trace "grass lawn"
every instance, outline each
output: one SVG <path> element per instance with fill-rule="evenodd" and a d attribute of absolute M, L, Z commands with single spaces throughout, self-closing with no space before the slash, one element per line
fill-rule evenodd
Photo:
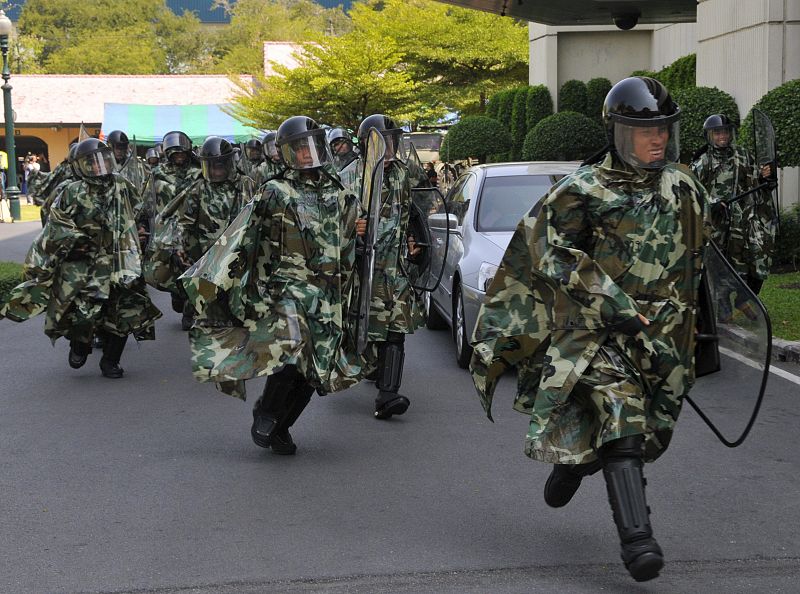
<path fill-rule="evenodd" d="M 21 213 L 21 217 L 20 222 L 40 221 L 40 207 L 36 205 L 26 204 L 20 204 Z"/>
<path fill-rule="evenodd" d="M 22 272 L 23 268 L 21 264 L 13 262 L 4 262 L 0 261 L 0 304 L 3 303 L 6 297 L 6 293 L 22 281 Z"/>
<path fill-rule="evenodd" d="M 772 325 L 773 335 L 787 340 L 800 341 L 800 272 L 784 274 L 772 274 L 764 284 L 759 296 L 769 312 Z"/>

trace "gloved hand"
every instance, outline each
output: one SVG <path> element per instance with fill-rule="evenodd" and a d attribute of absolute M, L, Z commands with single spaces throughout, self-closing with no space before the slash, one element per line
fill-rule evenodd
<path fill-rule="evenodd" d="M 643 330 L 650 323 L 645 323 L 645 318 L 640 314 L 639 314 L 613 326 L 614 330 L 628 336 L 634 336 Z"/>

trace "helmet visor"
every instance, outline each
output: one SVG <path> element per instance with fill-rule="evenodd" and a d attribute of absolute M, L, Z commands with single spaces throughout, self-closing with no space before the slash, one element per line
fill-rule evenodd
<path fill-rule="evenodd" d="M 720 127 L 716 127 L 705 130 L 706 140 L 710 147 L 719 148 L 727 148 L 733 145 L 736 139 L 736 131 L 734 126 L 722 126 Z"/>
<path fill-rule="evenodd" d="M 229 154 L 217 157 L 201 159 L 202 173 L 205 179 L 212 183 L 219 183 L 231 179 L 234 168 L 233 152 Z"/>
<path fill-rule="evenodd" d="M 279 160 L 279 152 L 276 144 L 275 139 L 271 139 L 262 144 L 264 156 L 269 158 L 273 160 Z"/>
<path fill-rule="evenodd" d="M 668 163 L 674 163 L 678 161 L 680 151 L 679 142 L 679 123 L 676 119 L 670 122 L 661 120 L 643 120 L 634 124 L 630 118 L 625 123 L 618 121 L 614 121 L 614 143 L 618 154 L 623 161 L 636 167 L 647 169 L 661 169 Z"/>
<path fill-rule="evenodd" d="M 403 130 L 399 128 L 381 131 L 386 144 L 386 148 L 384 162 L 390 162 L 398 159 L 401 160 L 405 160 L 405 152 L 401 142 L 402 140 Z"/>
<path fill-rule="evenodd" d="M 112 151 L 108 149 L 102 149 L 89 154 L 81 156 L 77 159 L 75 164 L 80 175 L 85 178 L 98 178 L 112 175 L 116 167 L 116 163 Z"/>
<path fill-rule="evenodd" d="M 281 157 L 288 167 L 298 170 L 318 168 L 330 162 L 329 154 L 324 131 L 322 130 L 313 130 L 308 135 L 292 139 L 285 142 L 279 146 Z"/>
<path fill-rule="evenodd" d="M 253 162 L 258 162 L 262 160 L 263 156 L 261 146 L 255 147 L 249 145 L 246 149 L 247 158 Z"/>

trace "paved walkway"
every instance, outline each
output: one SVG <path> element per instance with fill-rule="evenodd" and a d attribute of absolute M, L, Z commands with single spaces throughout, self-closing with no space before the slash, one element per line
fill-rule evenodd
<path fill-rule="evenodd" d="M 22 263 L 33 240 L 41 229 L 41 222 L 35 222 L 9 223 L 4 223 L 0 224 L 0 261 L 12 261 Z"/>

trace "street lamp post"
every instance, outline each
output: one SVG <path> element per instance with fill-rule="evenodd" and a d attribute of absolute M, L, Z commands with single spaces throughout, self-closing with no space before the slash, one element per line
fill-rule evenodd
<path fill-rule="evenodd" d="M 19 197 L 20 191 L 17 186 L 16 157 L 14 134 L 14 126 L 11 93 L 12 86 L 9 84 L 10 74 L 8 59 L 9 38 L 13 28 L 10 19 L 5 15 L 4 11 L 0 9 L 0 50 L 2 54 L 3 61 L 2 78 L 4 82 L 2 86 L 4 107 L 5 129 L 5 139 L 8 164 L 6 195 L 9 199 L 11 218 L 16 221 L 20 220 L 21 216 Z"/>

